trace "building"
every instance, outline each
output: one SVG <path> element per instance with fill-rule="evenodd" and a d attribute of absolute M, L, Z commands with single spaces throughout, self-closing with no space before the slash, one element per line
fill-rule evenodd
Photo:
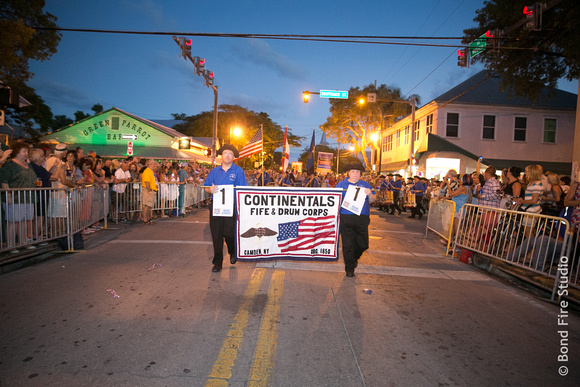
<path fill-rule="evenodd" d="M 46 143 L 65 143 L 69 145 L 69 149 L 80 146 L 85 152 L 92 151 L 103 157 L 125 157 L 131 154 L 140 157 L 160 159 L 183 160 L 195 160 L 201 162 L 212 163 L 211 156 L 208 152 L 211 148 L 211 138 L 196 138 L 185 136 L 176 130 L 142 118 L 113 107 L 113 108 L 41 137 L 40 141 Z"/>
<path fill-rule="evenodd" d="M 405 117 L 381 133 L 381 172 L 396 172 L 414 175 L 418 174 L 430 178 L 440 178 L 450 169 L 455 169 L 460 173 L 470 173 L 475 170 L 477 161 L 481 155 L 484 165 L 492 165 L 499 170 L 515 165 L 522 169 L 531 164 L 541 164 L 543 168 L 561 174 L 569 174 L 572 167 L 574 132 L 577 95 L 557 89 L 550 95 L 546 89 L 536 103 L 524 98 L 510 96 L 508 92 L 500 90 L 500 78 L 482 71 L 415 111 L 415 123 L 411 116 Z M 411 137 L 415 140 L 411 151 Z M 410 167 L 414 157 L 416 164 Z"/>

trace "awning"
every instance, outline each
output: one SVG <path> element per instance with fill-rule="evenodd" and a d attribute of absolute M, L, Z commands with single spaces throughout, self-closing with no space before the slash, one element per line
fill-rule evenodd
<path fill-rule="evenodd" d="M 406 160 L 402 160 L 404 161 L 400 161 L 394 162 L 381 164 L 381 173 L 388 172 L 393 172 L 398 171 L 402 169 L 404 169 L 408 167 L 408 161 Z"/>
<path fill-rule="evenodd" d="M 184 160 L 194 160 L 199 162 L 212 164 L 212 158 L 192 153 L 187 151 L 174 149 L 167 147 L 155 147 L 133 146 L 133 156 L 148 158 L 159 159 Z M 95 151 L 97 155 L 102 157 L 121 158 L 127 157 L 127 146 L 123 145 L 99 145 L 89 144 L 76 143 L 72 144 L 68 144 L 70 150 L 80 146 L 86 155 L 90 151 Z"/>

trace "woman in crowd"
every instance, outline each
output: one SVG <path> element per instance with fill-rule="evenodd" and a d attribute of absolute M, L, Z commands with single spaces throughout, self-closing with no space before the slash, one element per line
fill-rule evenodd
<path fill-rule="evenodd" d="M 542 198 L 544 203 L 542 207 L 542 212 L 548 215 L 555 216 L 559 216 L 564 206 L 564 198 L 565 194 L 560 186 L 560 180 L 557 174 L 551 172 L 547 173 L 547 182 L 551 187 L 549 191 L 545 192 Z"/>
<path fill-rule="evenodd" d="M 453 201 L 455 204 L 455 210 L 453 226 L 453 231 L 452 238 L 456 234 L 459 221 L 460 214 L 462 208 L 465 204 L 470 202 L 471 192 L 472 179 L 470 175 L 466 174 L 463 174 L 459 176 L 458 180 L 460 184 L 459 188 L 452 192 L 448 191 L 448 199 Z"/>
<path fill-rule="evenodd" d="M 522 191 L 522 187 L 521 183 L 519 179 L 521 172 L 521 168 L 513 166 L 508 169 L 507 176 L 507 184 L 502 190 L 504 196 L 501 201 L 500 208 L 505 209 L 512 209 L 512 199 L 521 197 Z"/>
<path fill-rule="evenodd" d="M 580 185 L 577 181 L 572 183 L 568 192 L 564 200 L 564 205 L 567 207 L 572 207 L 571 219 L 570 222 L 571 230 L 577 233 L 577 237 L 580 226 Z"/>
<path fill-rule="evenodd" d="M 524 198 L 518 198 L 515 200 L 522 210 L 530 214 L 539 214 L 543 211 L 539 203 L 543 193 L 543 186 L 541 182 L 542 176 L 541 169 L 536 165 L 530 165 L 525 168 L 524 180 L 526 184 Z M 522 224 L 525 226 L 525 237 L 530 237 L 536 220 L 529 217 L 524 217 Z"/>

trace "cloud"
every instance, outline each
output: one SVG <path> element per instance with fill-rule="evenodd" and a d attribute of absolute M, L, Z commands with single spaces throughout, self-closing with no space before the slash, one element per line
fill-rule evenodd
<path fill-rule="evenodd" d="M 133 1 L 129 0 L 124 0 L 123 3 L 126 8 L 130 11 L 138 12 L 146 16 L 155 26 L 167 28 L 168 27 L 174 27 L 178 24 L 174 18 L 168 17 L 164 15 L 162 6 L 159 4 L 162 2 L 156 2 L 152 0 L 137 0 Z"/>
<path fill-rule="evenodd" d="M 60 104 L 64 106 L 69 106 L 74 109 L 81 110 L 85 109 L 91 102 L 91 98 L 85 93 L 77 89 L 74 89 L 64 84 L 49 80 L 35 80 L 31 82 L 31 86 L 36 90 L 37 94 L 43 98 L 47 105 L 51 106 L 54 104 Z"/>
<path fill-rule="evenodd" d="M 306 69 L 294 63 L 287 56 L 277 53 L 271 45 L 264 41 L 259 39 L 253 39 L 242 44 L 232 46 L 233 53 L 240 59 L 251 63 L 269 68 L 285 78 L 292 79 L 305 80 Z"/>

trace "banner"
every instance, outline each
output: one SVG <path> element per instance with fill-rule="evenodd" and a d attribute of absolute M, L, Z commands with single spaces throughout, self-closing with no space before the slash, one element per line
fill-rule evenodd
<path fill-rule="evenodd" d="M 327 173 L 330 173 L 331 171 L 332 166 L 333 158 L 334 157 L 332 153 L 322 152 L 318 152 L 317 172 L 323 176 Z"/>
<path fill-rule="evenodd" d="M 324 188 L 241 187 L 237 187 L 235 193 L 238 216 L 236 231 L 236 242 L 237 256 L 240 261 L 252 261 L 280 259 L 334 261 L 338 260 L 339 212 L 342 193 L 342 189 Z"/>

